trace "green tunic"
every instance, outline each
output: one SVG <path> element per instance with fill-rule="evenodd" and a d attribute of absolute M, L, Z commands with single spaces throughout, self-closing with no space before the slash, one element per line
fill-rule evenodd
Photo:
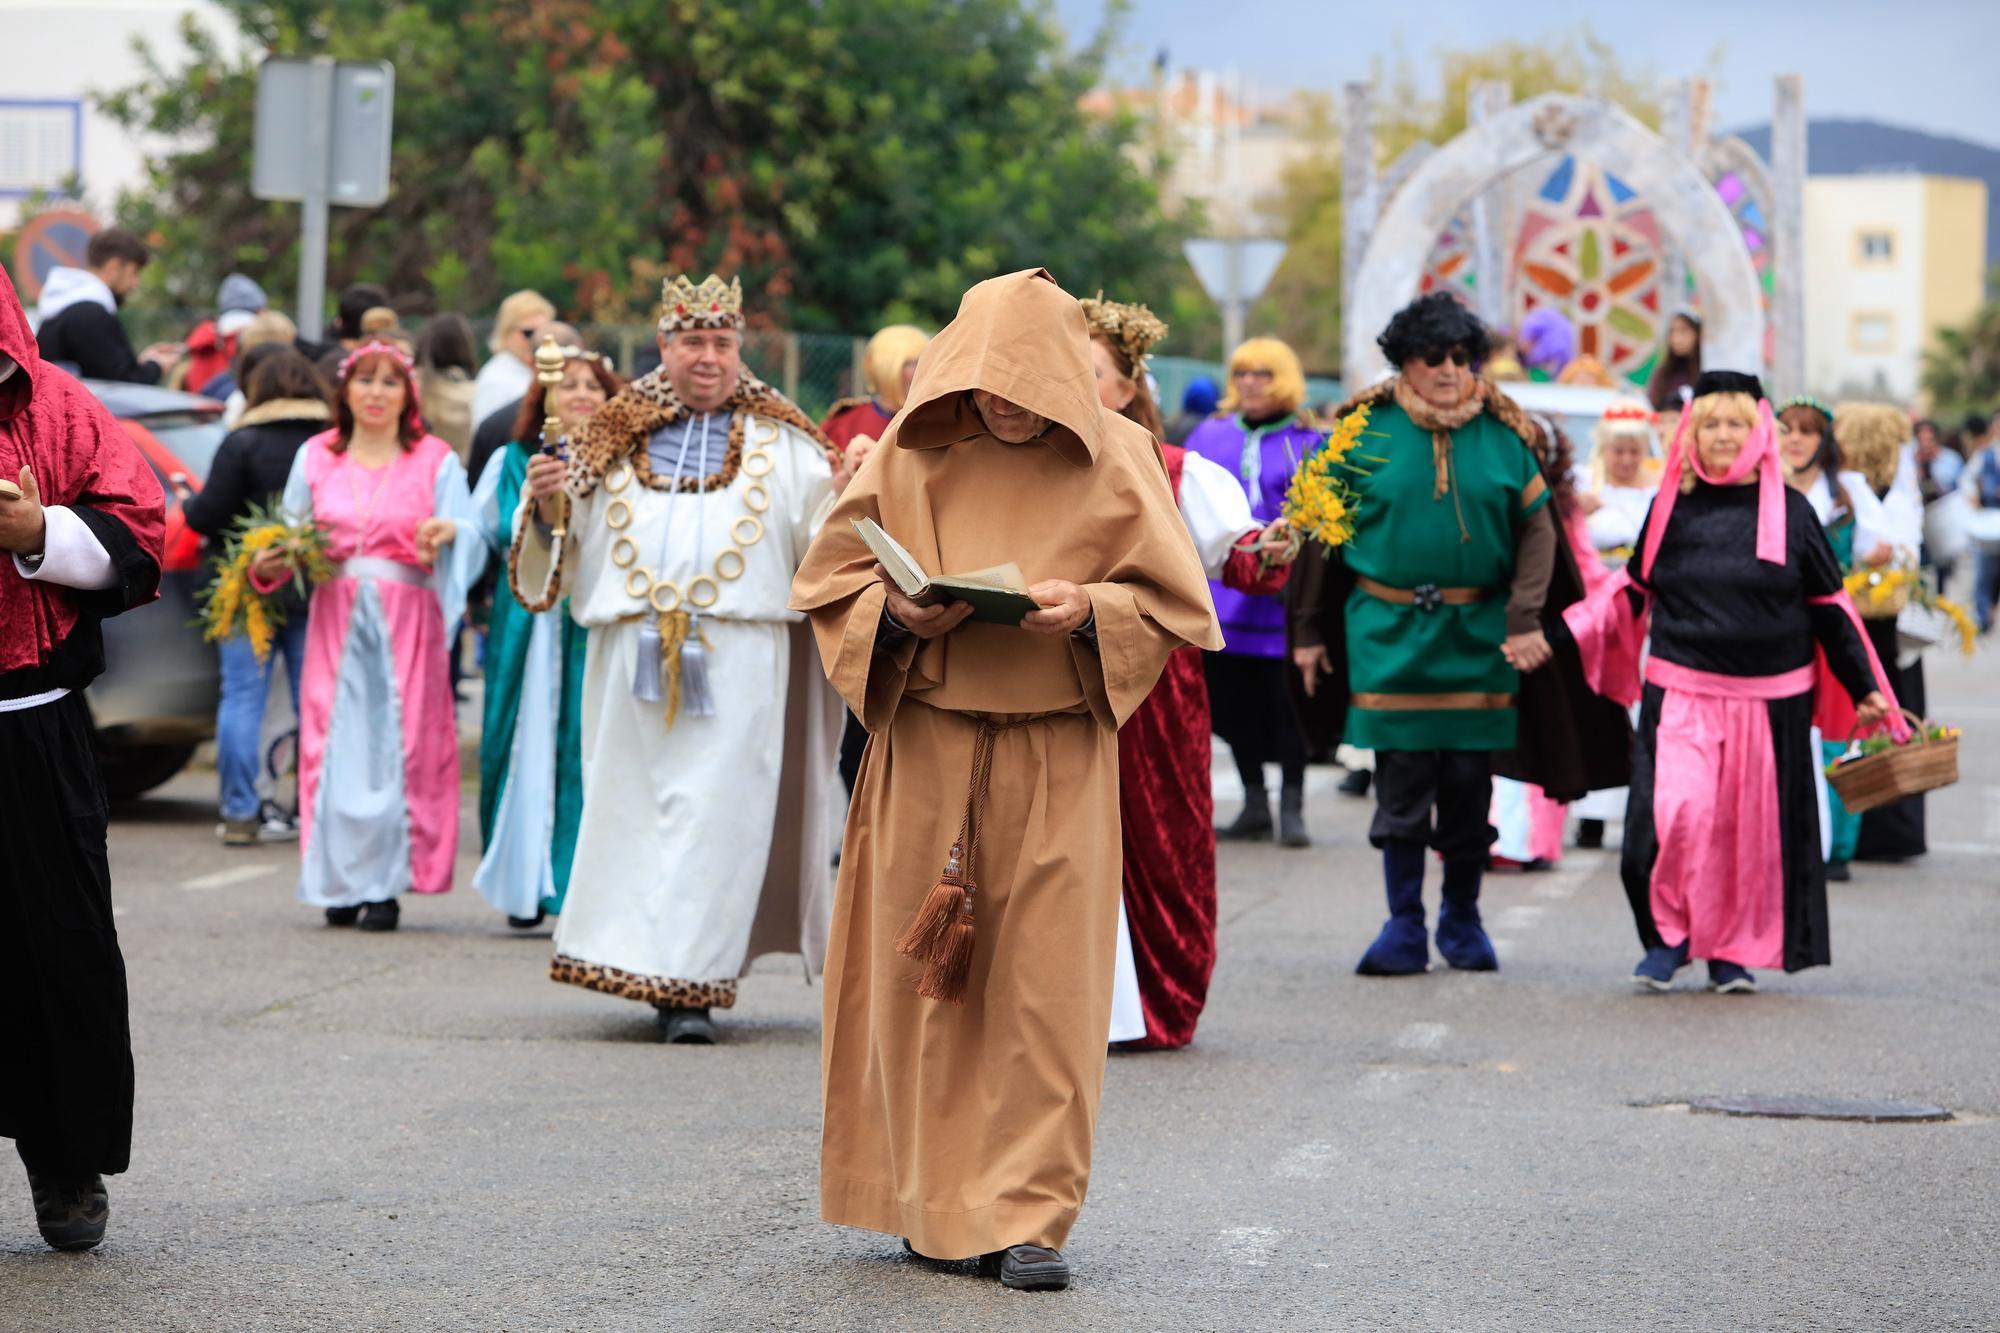
<path fill-rule="evenodd" d="M 1354 746 L 1388 750 L 1503 750 L 1515 747 L 1518 674 L 1499 653 L 1507 632 L 1507 601 L 1521 524 L 1549 498 L 1535 457 L 1518 436 L 1485 411 L 1451 434 L 1454 489 L 1435 495 L 1436 470 L 1431 437 L 1392 401 L 1377 407 L 1354 454 L 1358 496 L 1354 537 L 1344 552 L 1354 573 L 1397 590 L 1481 588 L 1486 597 L 1469 605 L 1402 606 L 1355 588 L 1345 606 L 1345 632 L 1352 698 L 1345 737 Z"/>

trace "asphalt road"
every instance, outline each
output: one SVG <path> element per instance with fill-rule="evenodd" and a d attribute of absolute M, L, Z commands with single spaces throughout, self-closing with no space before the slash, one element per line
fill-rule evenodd
<path fill-rule="evenodd" d="M 1503 971 L 1365 981 L 1350 969 L 1381 918 L 1379 874 L 1363 839 L 1366 811 L 1315 771 L 1311 852 L 1231 847 L 1223 851 L 1221 965 L 1196 1045 L 1182 1052 L 1112 1058 L 1089 1202 L 1067 1250 L 1079 1276 L 1069 1293 L 1030 1295 L 903 1258 L 896 1241 L 817 1221 L 818 995 L 777 959 L 748 981 L 719 1048 L 658 1046 L 648 1010 L 545 981 L 547 934 L 513 935 L 470 889 L 405 905 L 403 930 L 382 938 L 326 929 L 292 898 L 294 850 L 223 851 L 213 840 L 212 777 L 191 774 L 117 814 L 111 846 L 133 1001 L 140 1092 L 133 1171 L 112 1180 L 112 1232 L 93 1255 L 53 1256 L 38 1243 L 24 1179 L 1 1186 L 0 1329 L 1328 1328 L 2000 1328 L 2000 912 L 2000 678 L 1990 651 L 1972 664 L 1933 659 L 1938 714 L 1967 728 L 1964 781 L 1931 800 L 1933 855 L 1911 867 L 1863 867 L 1833 894 L 1834 968 L 1766 978 L 1761 996 L 1711 997 L 1686 973 L 1676 994 L 1640 997 L 1624 981 L 1638 952 L 1610 853 L 1572 852 L 1554 873 L 1490 879 L 1486 904 Z M 1882 1125 L 1734 1119 L 1688 1112 L 1693 1096 L 1761 1092 L 1915 1098 L 1952 1108 L 1950 1124 Z"/>

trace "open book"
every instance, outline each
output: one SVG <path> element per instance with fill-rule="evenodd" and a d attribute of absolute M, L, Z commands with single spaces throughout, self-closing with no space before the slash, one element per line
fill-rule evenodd
<path fill-rule="evenodd" d="M 917 561 L 871 518 L 853 519 L 856 531 L 905 596 L 922 606 L 961 600 L 974 606 L 969 619 L 1016 627 L 1025 615 L 1043 608 L 1028 593 L 1020 569 L 1012 563 L 957 576 L 927 576 Z"/>

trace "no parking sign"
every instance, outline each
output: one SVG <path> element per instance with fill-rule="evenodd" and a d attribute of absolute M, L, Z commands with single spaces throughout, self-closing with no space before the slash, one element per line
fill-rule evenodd
<path fill-rule="evenodd" d="M 57 266 L 86 267 L 85 254 L 89 240 L 100 228 L 99 222 L 89 214 L 75 209 L 55 209 L 37 215 L 23 226 L 18 236 L 10 270 L 24 305 L 36 301 L 50 271 Z"/>

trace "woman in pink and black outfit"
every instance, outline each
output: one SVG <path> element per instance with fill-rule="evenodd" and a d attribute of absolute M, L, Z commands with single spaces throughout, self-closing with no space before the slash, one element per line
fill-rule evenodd
<path fill-rule="evenodd" d="M 1707 960 L 1711 990 L 1754 991 L 1752 968 L 1801 969 L 1830 962 L 1824 868 L 1813 777 L 1815 707 L 1853 706 L 1864 725 L 1890 716 L 1894 701 L 1842 582 L 1842 573 L 1808 500 L 1782 483 L 1771 411 L 1756 376 L 1714 370 L 1701 374 L 1681 421 L 1633 562 L 1565 616 L 1595 690 L 1622 703 L 1641 702 L 1621 872 L 1646 952 L 1632 979 L 1643 988 L 1664 990 L 1692 957 Z M 1650 619 L 1651 643 L 1641 679 L 1639 652 Z"/>

